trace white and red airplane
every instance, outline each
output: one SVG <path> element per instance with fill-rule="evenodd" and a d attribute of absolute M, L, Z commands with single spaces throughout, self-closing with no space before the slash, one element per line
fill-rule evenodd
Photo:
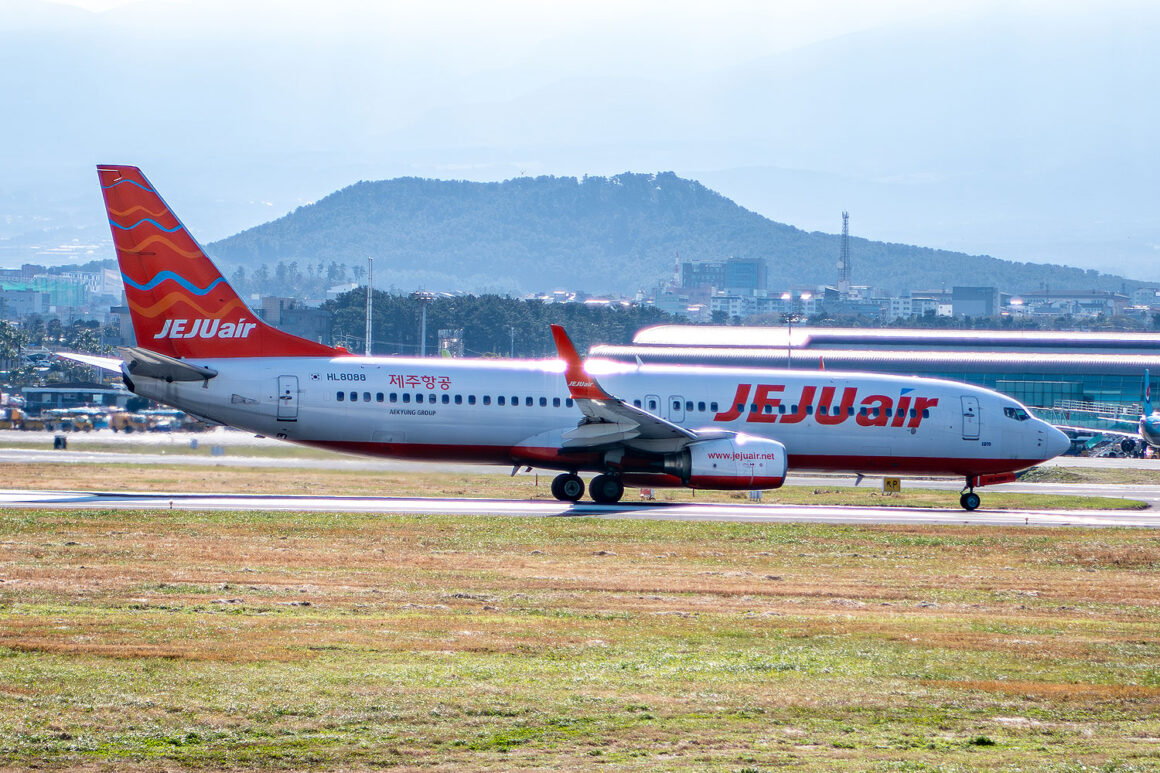
<path fill-rule="evenodd" d="M 137 394 L 223 424 L 301 444 L 372 456 L 490 463 L 558 470 L 551 492 L 562 501 L 579 501 L 586 487 L 579 472 L 597 472 L 587 487 L 596 503 L 619 501 L 626 485 L 741 490 L 779 488 L 788 468 L 890 474 L 956 475 L 966 480 L 960 504 L 971 511 L 980 504 L 974 487 L 1013 480 L 1013 472 L 1059 455 L 1070 446 L 1067 437 L 1009 397 L 981 388 L 947 380 L 862 373 L 654 366 L 582 361 L 562 327 L 552 326 L 560 359 L 548 361 L 366 357 L 290 335 L 266 324 L 251 312 L 139 170 L 128 166 L 99 166 L 99 174 L 138 346 L 121 350 L 124 360 L 71 354 L 76 359 L 121 372 L 128 387 Z"/>

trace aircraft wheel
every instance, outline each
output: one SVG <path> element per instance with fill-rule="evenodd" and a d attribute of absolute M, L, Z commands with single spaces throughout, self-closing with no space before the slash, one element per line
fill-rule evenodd
<path fill-rule="evenodd" d="M 567 501 L 576 502 L 583 496 L 585 488 L 583 480 L 577 475 L 573 473 L 563 473 L 554 478 L 551 485 L 551 490 L 554 497 L 561 501 Z"/>
<path fill-rule="evenodd" d="M 589 487 L 590 495 L 595 502 L 602 504 L 613 504 L 619 501 L 623 495 L 625 488 L 617 476 L 601 474 L 593 478 Z"/>
<path fill-rule="evenodd" d="M 965 510 L 972 511 L 978 508 L 981 503 L 981 499 L 978 494 L 971 492 L 966 492 L 961 495 L 960 500 L 960 504 Z"/>

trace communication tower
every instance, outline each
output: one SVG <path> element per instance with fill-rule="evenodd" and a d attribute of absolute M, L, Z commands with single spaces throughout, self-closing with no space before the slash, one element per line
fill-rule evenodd
<path fill-rule="evenodd" d="M 849 255 L 848 232 L 848 222 L 849 216 L 847 211 L 843 211 L 842 216 L 843 222 L 840 255 L 837 265 L 839 272 L 838 290 L 841 296 L 848 296 L 851 285 L 851 275 Z"/>

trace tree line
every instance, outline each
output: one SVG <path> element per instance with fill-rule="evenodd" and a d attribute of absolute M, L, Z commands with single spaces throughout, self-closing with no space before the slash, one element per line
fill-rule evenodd
<path fill-rule="evenodd" d="M 426 305 L 426 352 L 431 355 L 438 351 L 439 330 L 461 330 L 464 354 L 468 356 L 498 356 L 537 357 L 554 355 L 555 349 L 549 324 L 563 324 L 580 351 L 594 343 L 629 343 L 639 328 L 680 321 L 666 313 L 651 307 L 608 305 L 593 306 L 580 303 L 547 303 L 536 300 L 523 300 L 497 295 L 437 295 L 424 303 L 409 295 L 394 294 L 376 290 L 373 295 L 372 333 L 373 353 L 413 355 L 420 351 L 420 330 L 422 311 Z M 322 305 L 334 318 L 333 333 L 336 342 L 360 354 L 364 350 L 366 290 L 364 285 Z"/>

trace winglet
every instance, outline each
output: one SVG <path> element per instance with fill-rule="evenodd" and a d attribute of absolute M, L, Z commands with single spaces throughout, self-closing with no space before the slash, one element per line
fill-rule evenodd
<path fill-rule="evenodd" d="M 566 363 L 565 377 L 569 390 L 570 396 L 575 399 L 609 400 L 613 398 L 601 388 L 594 378 L 587 373 L 581 359 L 569 337 L 563 327 L 554 324 L 550 325 L 559 357 Z"/>

